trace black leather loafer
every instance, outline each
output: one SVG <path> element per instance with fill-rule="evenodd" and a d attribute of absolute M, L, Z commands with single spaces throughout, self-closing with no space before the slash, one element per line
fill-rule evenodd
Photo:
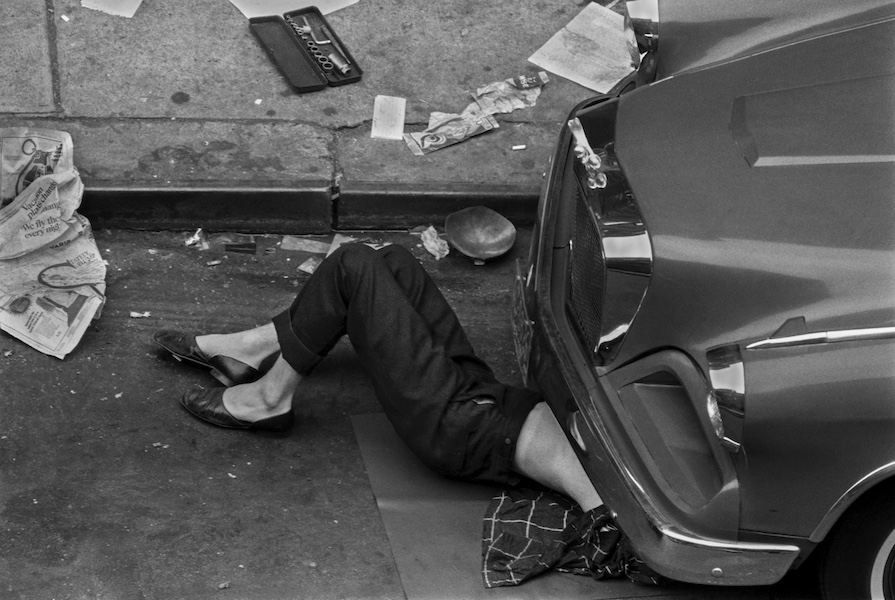
<path fill-rule="evenodd" d="M 294 425 L 294 415 L 291 409 L 284 414 L 252 422 L 243 421 L 236 418 L 227 410 L 223 403 L 223 396 L 225 389 L 219 387 L 206 390 L 190 390 L 181 397 L 181 403 L 187 411 L 196 417 L 211 424 L 225 428 L 258 431 L 276 432 L 280 433 L 288 431 Z"/>
<path fill-rule="evenodd" d="M 153 335 L 153 341 L 179 361 L 185 361 L 200 366 L 211 369 L 212 376 L 228 387 L 235 385 L 253 382 L 260 378 L 272 366 L 279 354 L 275 353 L 264 360 L 258 369 L 230 357 L 220 355 L 209 357 L 197 347 L 195 334 L 189 334 L 173 330 L 162 330 Z"/>

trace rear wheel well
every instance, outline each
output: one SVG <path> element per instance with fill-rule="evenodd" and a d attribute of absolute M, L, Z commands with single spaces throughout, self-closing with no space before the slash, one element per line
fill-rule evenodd
<path fill-rule="evenodd" d="M 852 504 L 838 521 L 812 558 L 816 555 L 821 591 L 825 599 L 850 598 L 856 599 L 875 598 L 895 599 L 895 477 L 889 477 L 866 492 Z"/>

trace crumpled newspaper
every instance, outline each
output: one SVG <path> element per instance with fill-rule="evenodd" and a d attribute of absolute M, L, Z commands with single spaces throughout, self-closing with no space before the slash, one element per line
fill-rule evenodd
<path fill-rule="evenodd" d="M 98 317 L 104 304 L 106 267 L 95 243 L 89 221 L 77 212 L 84 188 L 73 162 L 73 145 L 69 133 L 45 129 L 9 128 L 0 130 L 0 329 L 44 353 L 62 359 L 75 347 L 92 320 Z"/>
<path fill-rule="evenodd" d="M 404 139 L 413 154 L 420 156 L 463 141 L 474 136 L 499 127 L 495 114 L 512 112 L 516 110 L 534 106 L 543 86 L 549 81 L 546 72 L 542 71 L 535 76 L 519 76 L 479 87 L 473 95 L 473 101 L 459 114 L 432 112 L 427 127 L 423 132 L 404 134 Z"/>

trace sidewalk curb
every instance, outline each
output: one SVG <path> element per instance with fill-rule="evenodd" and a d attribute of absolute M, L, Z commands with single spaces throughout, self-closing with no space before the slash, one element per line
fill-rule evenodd
<path fill-rule="evenodd" d="M 201 227 L 209 230 L 293 234 L 319 234 L 341 229 L 370 230 L 407 229 L 424 224 L 442 225 L 447 214 L 468 206 L 484 205 L 502 214 L 517 225 L 529 225 L 534 221 L 539 193 L 529 186 L 457 183 L 344 183 L 335 190 L 326 180 L 304 182 L 300 185 L 279 187 L 186 185 L 162 187 L 86 182 L 80 211 L 97 228 L 160 230 L 189 230 Z"/>

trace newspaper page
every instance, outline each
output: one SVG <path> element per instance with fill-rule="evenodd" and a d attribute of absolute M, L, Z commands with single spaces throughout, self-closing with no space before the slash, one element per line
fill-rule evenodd
<path fill-rule="evenodd" d="M 98 317 L 104 303 L 106 266 L 98 251 L 88 220 L 76 212 L 83 194 L 83 185 L 73 163 L 73 148 L 70 136 L 64 132 L 36 129 L 0 129 L 0 328 L 43 353 L 62 359 L 75 348 L 92 320 Z"/>

